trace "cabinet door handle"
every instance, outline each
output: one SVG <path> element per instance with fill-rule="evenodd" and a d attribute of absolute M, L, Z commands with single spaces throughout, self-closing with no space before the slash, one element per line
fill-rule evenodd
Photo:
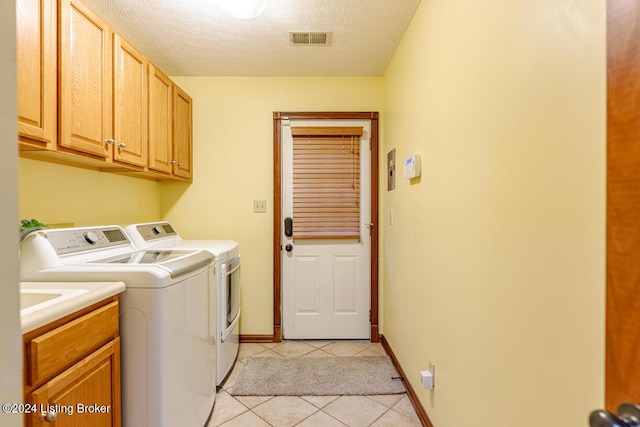
<path fill-rule="evenodd" d="M 122 142 L 123 143 L 119 143 L 118 146 L 118 147 L 122 149 L 126 148 L 126 144 Z"/>
<path fill-rule="evenodd" d="M 57 413 L 53 411 L 45 411 L 47 412 L 43 412 L 40 418 L 44 421 L 49 423 L 54 422 L 56 421 L 57 417 Z"/>
<path fill-rule="evenodd" d="M 177 165 L 179 167 L 183 166 L 182 165 L 182 162 L 178 162 Z"/>
<path fill-rule="evenodd" d="M 171 163 L 172 165 L 176 165 L 178 163 L 174 160 L 172 160 Z"/>
<path fill-rule="evenodd" d="M 115 144 L 115 140 L 113 139 L 108 139 L 104 141 L 106 142 L 105 143 L 109 145 L 113 145 Z"/>

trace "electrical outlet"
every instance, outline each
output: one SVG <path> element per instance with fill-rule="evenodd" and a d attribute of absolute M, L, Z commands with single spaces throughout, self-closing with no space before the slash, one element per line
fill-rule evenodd
<path fill-rule="evenodd" d="M 433 389 L 433 376 L 431 372 L 429 371 L 422 371 L 420 372 L 421 378 L 421 382 L 424 389 L 429 390 Z"/>
<path fill-rule="evenodd" d="M 253 212 L 256 213 L 266 213 L 266 200 L 254 200 L 253 203 Z"/>
<path fill-rule="evenodd" d="M 421 378 L 421 382 L 424 389 L 430 390 L 434 389 L 435 383 L 435 364 L 430 361 L 429 364 L 429 370 L 420 372 Z"/>

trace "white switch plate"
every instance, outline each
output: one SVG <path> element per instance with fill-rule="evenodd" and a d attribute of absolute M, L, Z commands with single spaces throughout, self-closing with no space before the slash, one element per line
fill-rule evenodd
<path fill-rule="evenodd" d="M 266 200 L 254 200 L 253 203 L 253 212 L 256 213 L 266 213 Z"/>
<path fill-rule="evenodd" d="M 433 380 L 433 387 L 435 387 L 435 363 L 431 361 L 429 361 L 429 370 L 432 374 Z"/>

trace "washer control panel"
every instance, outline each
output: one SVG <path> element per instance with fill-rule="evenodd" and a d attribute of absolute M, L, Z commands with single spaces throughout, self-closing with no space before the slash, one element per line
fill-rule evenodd
<path fill-rule="evenodd" d="M 136 226 L 137 231 L 145 241 L 150 241 L 155 239 L 169 237 L 173 237 L 177 236 L 177 233 L 170 223 L 166 222 L 162 222 L 158 223 L 154 223 L 142 224 Z"/>
<path fill-rule="evenodd" d="M 84 229 L 85 228 L 50 230 L 45 231 L 48 241 L 55 250 L 58 255 L 60 255 L 96 249 L 102 249 L 129 244 L 130 242 L 121 227 L 113 227 L 97 228 L 93 227 Z"/>

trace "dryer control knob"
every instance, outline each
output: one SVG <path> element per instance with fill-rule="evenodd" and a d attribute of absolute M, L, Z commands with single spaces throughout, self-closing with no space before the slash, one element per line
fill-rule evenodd
<path fill-rule="evenodd" d="M 92 245 L 96 243 L 98 241 L 98 237 L 96 233 L 91 231 L 84 233 L 83 238 L 84 236 L 85 241 Z"/>
<path fill-rule="evenodd" d="M 162 231 L 160 227 L 158 226 L 154 226 L 152 229 L 153 233 L 156 235 L 160 234 Z"/>

